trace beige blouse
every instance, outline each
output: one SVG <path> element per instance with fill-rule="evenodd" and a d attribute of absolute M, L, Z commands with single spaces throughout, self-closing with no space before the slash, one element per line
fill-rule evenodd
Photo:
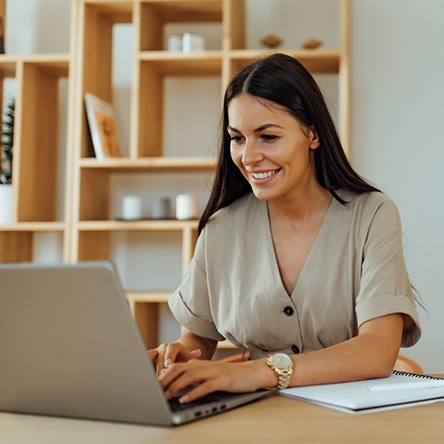
<path fill-rule="evenodd" d="M 414 325 L 403 333 L 402 346 L 411 346 L 418 341 L 421 331 L 413 295 L 403 256 L 401 224 L 397 208 L 389 198 L 377 192 L 358 195 L 342 192 L 341 196 L 349 202 L 345 207 L 333 198 L 321 228 L 291 296 L 286 291 L 282 283 L 272 242 L 266 201 L 260 201 L 251 193 L 216 213 L 199 236 L 194 257 L 181 284 L 169 300 L 170 308 L 180 324 L 200 336 L 220 341 L 226 339 L 241 349 L 249 350 L 252 358 L 261 357 L 270 352 L 282 351 L 288 353 L 308 352 L 336 344 L 356 336 L 360 325 L 371 319 L 393 313 L 404 313 L 413 319 Z"/>

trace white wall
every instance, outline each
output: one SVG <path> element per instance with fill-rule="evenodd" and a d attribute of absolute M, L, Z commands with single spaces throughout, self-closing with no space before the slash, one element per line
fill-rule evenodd
<path fill-rule="evenodd" d="M 377 183 L 398 205 L 403 223 L 406 258 L 412 281 L 421 294 L 429 313 L 422 312 L 424 334 L 419 344 L 402 352 L 416 359 L 429 372 L 443 372 L 444 358 L 442 339 L 444 335 L 444 199 L 441 187 L 444 187 L 444 137 L 443 112 L 444 92 L 444 25 L 444 2 L 438 0 L 353 0 L 353 116 L 353 163 L 360 173 Z"/>
<path fill-rule="evenodd" d="M 412 280 L 420 292 L 430 314 L 422 313 L 424 333 L 419 345 L 402 352 L 420 361 L 427 372 L 444 372 L 444 362 L 441 341 L 443 335 L 444 299 L 441 295 L 444 277 L 444 237 L 441 233 L 444 222 L 444 204 L 440 189 L 444 184 L 444 177 L 440 174 L 444 159 L 443 125 L 440 121 L 444 115 L 441 105 L 444 100 L 444 27 L 442 23 L 444 4 L 441 0 L 352 0 L 353 129 L 353 164 L 359 172 L 377 184 L 398 204 L 403 222 L 406 257 Z M 8 15 L 15 26 L 8 31 L 7 50 L 14 53 L 51 52 L 67 52 L 69 47 L 67 29 L 69 25 L 70 0 L 8 0 Z M 326 29 L 325 39 L 331 44 L 335 39 L 335 26 L 324 26 L 334 12 L 331 8 L 332 0 L 327 0 L 327 7 L 317 0 L 304 0 L 304 7 L 315 5 L 316 27 L 305 28 L 301 35 L 316 36 L 316 30 Z M 251 46 L 257 45 L 256 32 L 267 33 L 273 9 L 266 13 L 267 20 L 261 24 L 256 21 L 254 27 L 247 25 L 247 36 Z M 287 29 L 303 29 L 289 18 L 278 29 L 287 41 L 296 36 Z M 249 0 L 250 9 L 258 13 L 270 3 L 266 0 Z M 138 251 L 135 258 L 117 248 L 117 256 L 123 256 L 131 266 L 145 253 Z M 288 8 L 296 2 L 292 0 L 273 0 L 277 6 Z M 213 140 L 215 132 L 207 129 L 202 136 L 208 145 Z M 219 104 L 215 100 L 215 113 L 210 115 L 210 122 L 217 122 Z M 125 88 L 119 76 L 118 94 L 124 95 Z M 125 177 L 119 184 L 131 190 L 135 182 L 127 184 Z M 202 102 L 206 114 L 210 105 L 205 97 Z M 336 81 L 323 78 L 327 89 Z M 123 138 L 128 131 L 125 121 L 122 125 Z M 137 277 L 127 276 L 129 280 L 134 279 L 138 286 Z M 143 183 L 142 178 L 136 177 L 136 183 Z M 138 244 L 140 239 L 129 240 Z"/>

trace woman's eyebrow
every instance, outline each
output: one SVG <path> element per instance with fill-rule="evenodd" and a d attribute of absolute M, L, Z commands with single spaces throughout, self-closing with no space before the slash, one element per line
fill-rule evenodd
<path fill-rule="evenodd" d="M 266 123 L 268 124 L 264 124 L 255 129 L 254 132 L 260 132 L 269 128 L 278 128 L 283 129 L 283 127 L 279 125 L 271 123 Z M 238 130 L 230 125 L 227 126 L 227 130 L 240 133 L 242 132 Z"/>

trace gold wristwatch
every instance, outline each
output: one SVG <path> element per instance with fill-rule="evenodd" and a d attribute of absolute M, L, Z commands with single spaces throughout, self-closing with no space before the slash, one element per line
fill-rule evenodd
<path fill-rule="evenodd" d="M 276 374 L 278 378 L 278 385 L 274 388 L 278 390 L 283 389 L 288 387 L 293 370 L 294 364 L 291 358 L 287 354 L 281 353 L 275 353 L 277 354 L 272 354 L 267 357 L 267 364 Z"/>

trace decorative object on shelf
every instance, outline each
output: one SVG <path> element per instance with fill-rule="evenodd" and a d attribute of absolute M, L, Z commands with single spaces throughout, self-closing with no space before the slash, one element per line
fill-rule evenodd
<path fill-rule="evenodd" d="M 195 196 L 191 194 L 181 194 L 176 197 L 176 218 L 179 220 L 185 220 L 196 219 L 198 216 L 198 209 L 197 200 Z"/>
<path fill-rule="evenodd" d="M 0 184 L 12 184 L 12 169 L 13 149 L 14 137 L 15 115 L 15 98 L 11 98 L 6 104 L 6 107 L 3 116 L 1 132 L 0 149 Z"/>
<path fill-rule="evenodd" d="M 323 45 L 323 41 L 320 40 L 315 38 L 309 38 L 302 42 L 301 47 L 304 49 L 316 49 Z"/>
<path fill-rule="evenodd" d="M 7 102 L 5 111 L 3 116 L 1 133 L 0 150 L 0 224 L 7 224 L 12 223 L 13 193 L 12 182 L 12 166 L 13 152 L 14 136 L 15 114 L 15 98 L 12 98 Z"/>
<path fill-rule="evenodd" d="M 188 32 L 183 34 L 182 41 L 182 50 L 186 53 L 198 51 L 203 51 L 205 48 L 205 39 L 202 35 Z"/>
<path fill-rule="evenodd" d="M 120 149 L 120 144 L 115 119 L 113 106 L 109 103 L 90 93 L 86 93 L 84 97 L 87 116 L 91 137 L 96 157 L 99 161 L 108 158 L 118 158 L 122 157 Z"/>
<path fill-rule="evenodd" d="M 169 51 L 174 52 L 180 52 L 187 53 L 203 51 L 205 50 L 205 39 L 203 35 L 187 32 L 183 34 L 169 34 L 167 41 L 167 47 Z"/>
<path fill-rule="evenodd" d="M 139 196 L 131 195 L 125 195 L 122 200 L 121 219 L 126 220 L 140 220 L 142 217 L 142 201 Z"/>
<path fill-rule="evenodd" d="M 279 36 L 272 34 L 270 34 L 261 39 L 260 42 L 263 45 L 271 49 L 279 47 L 283 42 L 283 38 L 282 40 Z"/>
<path fill-rule="evenodd" d="M 153 219 L 158 219 L 160 220 L 165 219 L 169 219 L 171 216 L 171 200 L 167 197 L 158 197 L 153 199 L 151 209 L 151 215 Z"/>
<path fill-rule="evenodd" d="M 168 37 L 168 50 L 174 52 L 181 52 L 182 50 L 182 35 L 178 34 L 170 34 Z"/>
<path fill-rule="evenodd" d="M 13 202 L 13 189 L 11 184 L 0 184 L 0 225 L 7 225 L 13 222 L 12 214 Z"/>

